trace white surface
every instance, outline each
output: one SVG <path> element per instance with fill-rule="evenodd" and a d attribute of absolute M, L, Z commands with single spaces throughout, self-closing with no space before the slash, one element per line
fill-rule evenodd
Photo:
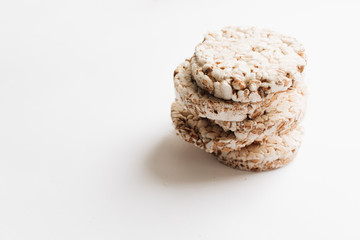
<path fill-rule="evenodd" d="M 0 1 L 0 239 L 270 239 L 359 239 L 360 207 L 360 175 L 358 111 L 360 82 L 359 75 L 359 2 L 263 2 L 257 1 L 245 3 L 212 1 L 194 2 L 140 1 L 136 3 L 117 1 Z M 216 162 L 214 158 L 180 139 L 174 135 L 169 114 L 170 105 L 174 98 L 172 72 L 176 65 L 192 54 L 195 44 L 201 41 L 203 32 L 228 25 L 253 25 L 270 28 L 296 37 L 305 45 L 309 60 L 305 78 L 311 94 L 305 123 L 306 133 L 300 153 L 294 162 L 280 170 L 253 174 L 230 169 Z"/>

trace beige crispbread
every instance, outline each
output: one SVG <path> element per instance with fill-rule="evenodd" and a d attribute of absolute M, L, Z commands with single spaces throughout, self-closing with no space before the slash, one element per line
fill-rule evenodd
<path fill-rule="evenodd" d="M 289 149 L 287 154 L 283 154 L 283 156 L 280 156 L 276 159 L 271 161 L 267 161 L 256 159 L 244 160 L 239 156 L 242 150 L 236 152 L 232 152 L 231 154 L 222 153 L 216 154 L 218 161 L 230 167 L 235 168 L 241 170 L 251 171 L 255 172 L 264 171 L 275 169 L 282 167 L 294 159 L 300 146 L 301 142 L 299 142 L 299 145 Z"/>
<path fill-rule="evenodd" d="M 255 142 L 251 139 L 244 139 L 240 140 L 236 137 L 234 133 L 230 131 L 225 131 L 219 126 L 212 121 L 204 118 L 199 117 L 190 113 L 182 104 L 178 102 L 173 102 L 171 109 L 171 117 L 176 130 L 179 135 L 185 140 L 201 148 L 205 149 L 208 153 L 224 152 L 228 152 L 237 151 Z M 269 137 L 272 138 L 273 136 Z"/>
<path fill-rule="evenodd" d="M 243 170 L 254 171 L 262 171 L 280 167 L 284 165 L 294 158 L 301 143 L 301 137 L 302 133 L 300 127 L 298 127 L 285 135 L 268 137 L 261 142 L 256 142 L 248 146 L 241 148 L 234 146 L 226 146 L 226 139 L 235 141 L 234 135 L 231 138 L 231 132 L 227 133 L 215 124 L 211 124 L 207 119 L 196 118 L 179 103 L 174 101 L 171 110 L 171 117 L 177 133 L 186 141 L 213 154 L 218 157 L 219 161 L 229 166 Z"/>
<path fill-rule="evenodd" d="M 269 30 L 256 28 L 227 27 L 222 30 L 208 33 L 204 36 L 204 41 L 196 46 L 195 52 L 191 60 L 191 64 L 192 74 L 198 86 L 216 97 L 228 100 L 247 102 L 258 102 L 265 98 L 270 94 L 288 89 L 294 81 L 300 81 L 302 78 L 302 73 L 306 64 L 306 57 L 303 46 L 293 38 Z"/>
<path fill-rule="evenodd" d="M 296 83 L 285 92 L 279 94 L 278 100 L 275 104 L 271 104 L 270 108 L 266 110 L 264 114 L 252 119 L 247 119 L 241 122 L 221 121 L 215 121 L 215 123 L 222 127 L 226 131 L 233 131 L 238 140 L 242 141 L 246 140 L 249 142 L 260 141 L 268 136 L 281 135 L 293 130 L 302 120 L 305 113 L 307 96 L 305 84 L 301 81 Z"/>
<path fill-rule="evenodd" d="M 195 115 L 209 119 L 225 121 L 242 121 L 247 118 L 252 119 L 262 114 L 266 109 L 270 107 L 270 104 L 275 104 L 276 99 L 278 98 L 278 94 L 270 94 L 262 101 L 255 103 L 243 103 L 223 100 L 215 97 L 198 87 L 192 79 L 190 65 L 189 61 L 186 61 L 179 65 L 174 72 L 174 84 L 179 100 L 184 104 L 187 109 Z"/>

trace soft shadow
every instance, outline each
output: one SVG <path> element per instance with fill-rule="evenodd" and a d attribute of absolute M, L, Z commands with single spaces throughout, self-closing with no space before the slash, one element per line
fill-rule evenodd
<path fill-rule="evenodd" d="M 236 170 L 219 163 L 214 156 L 196 147 L 189 143 L 184 142 L 181 138 L 172 133 L 160 140 L 159 142 L 147 158 L 147 166 L 151 173 L 164 182 L 182 184 L 190 184 L 200 182 L 227 180 L 237 178 L 240 180 L 247 180 L 247 177 L 255 173 Z"/>

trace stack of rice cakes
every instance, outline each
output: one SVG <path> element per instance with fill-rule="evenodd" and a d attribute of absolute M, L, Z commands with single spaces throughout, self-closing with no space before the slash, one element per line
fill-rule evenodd
<path fill-rule="evenodd" d="M 207 33 L 204 38 L 203 42 L 196 46 L 194 55 L 176 68 L 174 72 L 174 81 L 177 97 L 171 108 L 171 117 L 177 133 L 185 140 L 215 155 L 219 161 L 234 168 L 251 171 L 262 171 L 282 167 L 294 158 L 301 144 L 302 130 L 300 124 L 304 116 L 306 104 L 306 87 L 303 81 L 303 73 L 306 63 L 306 57 L 303 46 L 293 38 L 268 30 L 256 28 L 227 27 L 219 31 Z"/>

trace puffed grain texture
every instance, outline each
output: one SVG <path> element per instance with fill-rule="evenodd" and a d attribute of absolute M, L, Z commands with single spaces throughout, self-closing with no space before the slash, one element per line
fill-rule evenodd
<path fill-rule="evenodd" d="M 191 59 L 191 65 L 192 75 L 198 86 L 216 97 L 228 100 L 247 102 L 258 102 L 272 93 L 286 90 L 291 86 L 293 81 L 298 81 L 302 80 L 302 73 L 306 65 L 306 57 L 304 47 L 294 38 L 280 34 L 270 30 L 253 27 L 249 28 L 243 27 L 227 27 L 218 31 L 210 32 L 205 35 L 203 42 L 196 46 L 194 55 Z"/>
<path fill-rule="evenodd" d="M 219 126 L 217 129 L 215 125 L 209 127 L 208 120 L 194 117 L 190 112 L 183 108 L 180 103 L 174 102 L 172 106 L 171 115 L 177 134 L 181 136 L 184 140 L 215 155 L 221 163 L 237 169 L 251 171 L 263 171 L 278 168 L 283 166 L 292 160 L 295 156 L 301 144 L 301 140 L 302 132 L 300 126 L 285 135 L 268 137 L 261 142 L 257 142 L 243 148 L 240 148 L 236 150 L 224 148 L 221 142 L 216 141 L 217 136 L 224 137 L 225 140 L 228 136 L 222 135 L 224 132 Z"/>
<path fill-rule="evenodd" d="M 242 170 L 257 171 L 267 170 L 279 167 L 287 163 L 294 157 L 301 142 L 301 131 L 298 127 L 292 131 L 282 136 L 272 136 L 265 139 L 261 142 L 256 142 L 248 146 L 244 147 L 241 142 L 237 141 L 236 138 L 232 132 L 226 132 L 218 126 L 207 119 L 200 118 L 193 115 L 188 111 L 178 102 L 173 102 L 171 110 L 171 117 L 176 130 L 177 134 L 181 136 L 184 140 L 217 156 L 220 162 L 238 168 Z"/>
<path fill-rule="evenodd" d="M 279 93 L 274 94 L 270 94 L 260 102 L 252 103 L 243 103 L 224 100 L 213 96 L 197 86 L 197 84 L 192 80 L 190 65 L 189 61 L 185 61 L 176 68 L 174 72 L 174 85 L 179 100 L 184 104 L 187 109 L 195 115 L 213 120 L 228 121 L 242 121 L 247 118 L 253 119 L 263 114 L 266 109 L 270 107 L 270 105 L 276 103 Z"/>
<path fill-rule="evenodd" d="M 279 94 L 278 101 L 274 104 L 261 115 L 253 119 L 246 119 L 240 122 L 224 121 L 215 121 L 215 123 L 222 127 L 226 131 L 233 131 L 238 140 L 245 141 L 245 140 L 249 143 L 256 141 L 262 141 L 264 138 L 269 136 L 286 134 L 296 128 L 302 120 L 305 114 L 306 107 L 307 93 L 305 84 L 302 82 L 297 82 L 285 92 Z"/>

